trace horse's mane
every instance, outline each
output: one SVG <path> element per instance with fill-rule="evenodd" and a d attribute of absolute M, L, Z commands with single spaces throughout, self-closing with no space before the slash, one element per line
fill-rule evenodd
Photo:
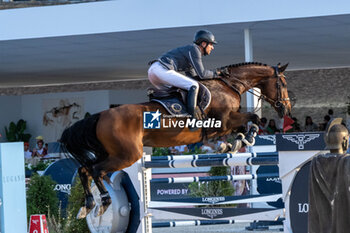
<path fill-rule="evenodd" d="M 240 63 L 228 65 L 226 66 L 220 67 L 220 69 L 230 68 L 234 68 L 238 67 L 251 65 L 262 66 L 270 66 L 268 65 L 263 63 L 257 62 L 243 62 L 245 63 Z"/>

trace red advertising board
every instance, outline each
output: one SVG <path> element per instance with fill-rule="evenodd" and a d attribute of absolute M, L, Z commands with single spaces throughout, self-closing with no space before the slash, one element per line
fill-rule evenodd
<path fill-rule="evenodd" d="M 30 222 L 29 233 L 49 233 L 47 226 L 46 216 L 44 215 L 31 215 L 30 220 Z"/>

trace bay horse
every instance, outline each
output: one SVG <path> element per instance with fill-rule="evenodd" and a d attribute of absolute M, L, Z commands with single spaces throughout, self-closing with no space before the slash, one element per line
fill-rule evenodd
<path fill-rule="evenodd" d="M 166 115 L 166 111 L 159 103 L 149 102 L 138 104 L 126 104 L 100 112 L 77 122 L 63 132 L 60 141 L 63 149 L 71 154 L 81 165 L 78 171 L 84 189 L 85 199 L 85 205 L 80 210 L 77 218 L 84 218 L 94 208 L 95 204 L 89 185 L 89 177 L 93 179 L 99 190 L 102 204 L 95 211 L 95 215 L 102 215 L 111 203 L 111 199 L 102 181 L 104 179 L 108 182 L 107 173 L 121 170 L 130 166 L 142 157 L 143 151 L 143 146 L 154 147 L 166 147 L 191 144 L 201 141 L 204 137 L 209 138 L 226 135 L 251 121 L 258 123 L 259 117 L 253 113 L 243 113 L 239 112 L 241 97 L 243 93 L 254 87 L 261 88 L 261 96 L 272 105 L 280 117 L 290 113 L 291 105 L 288 96 L 286 79 L 283 73 L 288 65 L 274 67 L 259 63 L 240 63 L 219 68 L 224 75 L 219 79 L 203 80 L 198 81 L 210 90 L 212 97 L 210 104 L 204 111 L 208 118 L 214 118 L 221 121 L 221 128 L 198 129 L 194 131 L 189 128 L 179 128 L 167 129 L 163 127 L 159 129 L 144 129 L 143 122 L 143 112 L 158 112 Z"/>

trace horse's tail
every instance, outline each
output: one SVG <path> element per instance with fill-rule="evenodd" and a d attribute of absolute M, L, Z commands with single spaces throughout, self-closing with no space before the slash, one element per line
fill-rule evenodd
<path fill-rule="evenodd" d="M 65 154 L 69 154 L 75 158 L 81 165 L 85 167 L 89 167 L 96 163 L 105 159 L 108 155 L 100 141 L 97 139 L 96 132 L 96 126 L 100 116 L 100 112 L 77 122 L 68 128 L 66 128 L 62 134 L 60 141 L 61 145 L 61 149 Z"/>

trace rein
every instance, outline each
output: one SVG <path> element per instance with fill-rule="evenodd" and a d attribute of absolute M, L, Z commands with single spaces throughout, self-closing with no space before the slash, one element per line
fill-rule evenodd
<path fill-rule="evenodd" d="M 227 82 L 227 80 L 221 78 L 217 80 L 221 80 L 223 82 L 235 92 L 239 95 L 240 100 L 241 98 L 241 94 L 239 90 L 234 86 Z M 236 79 L 241 82 L 243 83 L 242 84 L 246 85 L 240 80 Z"/>

